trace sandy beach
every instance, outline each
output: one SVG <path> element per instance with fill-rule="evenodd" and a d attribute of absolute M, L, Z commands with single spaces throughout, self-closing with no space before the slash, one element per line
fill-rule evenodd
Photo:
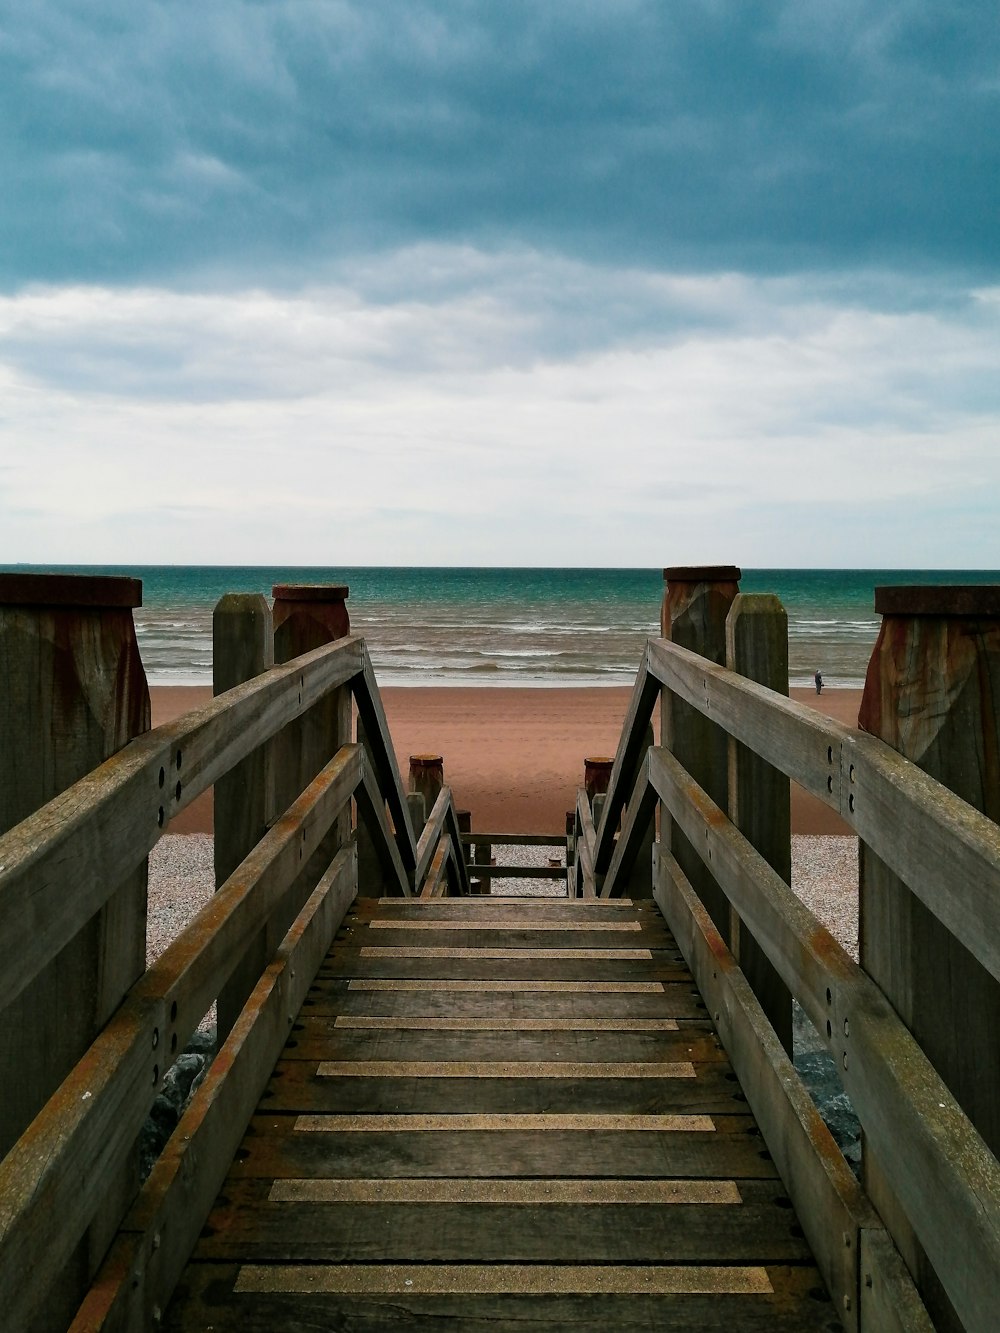
<path fill-rule="evenodd" d="M 471 809 L 475 828 L 493 832 L 560 832 L 564 827 L 565 813 L 573 804 L 586 756 L 614 755 L 631 692 L 630 687 L 576 688 L 476 688 L 385 687 L 381 693 L 404 780 L 410 754 L 434 752 L 444 756 L 445 774 L 459 806 Z M 850 832 L 835 813 L 793 784 L 792 795 L 792 827 L 795 834 L 830 835 Z M 160 725 L 210 701 L 211 687 L 153 686 L 150 691 L 154 726 Z M 856 725 L 861 693 L 856 690 L 827 690 L 818 697 L 814 690 L 792 689 L 792 698 L 850 726 Z M 208 791 L 169 825 L 172 833 L 212 832 L 212 795 Z"/>

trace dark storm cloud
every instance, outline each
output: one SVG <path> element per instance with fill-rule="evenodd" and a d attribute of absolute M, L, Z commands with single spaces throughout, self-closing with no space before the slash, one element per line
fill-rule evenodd
<path fill-rule="evenodd" d="M 788 272 L 803 268 L 957 268 L 995 275 L 1000 257 L 1000 28 L 993 3 L 720 3 L 502 3 L 214 3 L 39 0 L 30 6 L 5 5 L 0 22 L 0 281 L 9 289 L 33 281 L 281 286 L 309 283 L 349 256 L 435 241 L 495 250 L 519 245 L 621 267 Z"/>

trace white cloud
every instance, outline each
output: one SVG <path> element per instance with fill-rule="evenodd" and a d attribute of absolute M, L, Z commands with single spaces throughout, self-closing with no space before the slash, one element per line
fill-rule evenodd
<path fill-rule="evenodd" d="M 0 559 L 8 561 L 649 564 L 723 557 L 747 564 L 1000 565 L 1000 542 L 984 516 L 1000 495 L 1000 386 L 1000 304 L 988 290 L 940 302 L 918 296 L 873 310 L 820 280 L 676 276 L 596 268 L 523 251 L 496 255 L 437 247 L 403 252 L 336 285 L 280 294 L 257 291 L 198 296 L 154 289 L 47 288 L 0 298 Z"/>

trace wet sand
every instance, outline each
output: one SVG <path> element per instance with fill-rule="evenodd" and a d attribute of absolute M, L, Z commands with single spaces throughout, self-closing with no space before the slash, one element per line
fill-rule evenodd
<path fill-rule="evenodd" d="M 531 688 L 478 689 L 474 688 L 386 687 L 381 693 L 404 781 L 410 753 L 443 754 L 446 779 L 452 786 L 458 806 L 471 809 L 474 827 L 484 831 L 558 833 L 564 829 L 565 812 L 573 806 L 587 756 L 614 755 L 631 692 L 630 687 L 545 689 Z M 792 785 L 792 830 L 798 834 L 833 834 L 850 832 L 837 815 L 815 798 Z M 209 702 L 211 687 L 153 686 L 150 692 L 155 727 Z M 792 698 L 850 726 L 856 725 L 861 692 L 857 690 L 826 690 L 818 697 L 814 690 L 793 689 Z M 170 824 L 171 833 L 212 832 L 212 793 L 207 791 Z"/>

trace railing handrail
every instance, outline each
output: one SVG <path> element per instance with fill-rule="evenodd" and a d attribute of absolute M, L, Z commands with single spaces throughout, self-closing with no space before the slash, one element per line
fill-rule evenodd
<path fill-rule="evenodd" d="M 664 639 L 647 643 L 621 737 L 596 844 L 605 894 L 621 893 L 622 862 L 637 849 L 653 800 L 658 798 L 728 897 L 736 913 L 829 1046 L 883 1172 L 958 1313 L 970 1327 L 986 1326 L 1000 1263 L 1000 1165 L 877 984 L 841 946 L 667 748 L 650 746 L 630 791 L 626 785 L 661 686 L 674 692 L 758 755 L 835 809 L 995 976 L 1000 975 L 1000 940 L 980 938 L 1000 925 L 1000 828 L 878 739 L 838 723 Z M 661 865 L 685 878 L 665 847 L 660 847 Z"/>
<path fill-rule="evenodd" d="M 194 712 L 141 736 L 0 838 L 0 939 L 4 941 L 5 969 L 0 975 L 0 1000 L 14 998 L 102 906 L 123 877 L 143 861 L 176 814 L 225 773 L 334 689 L 350 687 L 367 727 L 367 745 L 345 744 L 278 818 L 202 910 L 129 990 L 113 1015 L 0 1164 L 0 1289 L 15 1294 L 4 1311 L 17 1325 L 30 1323 L 52 1276 L 69 1259 L 103 1201 L 100 1189 L 82 1189 L 80 1181 L 110 1179 L 125 1161 L 167 1071 L 332 825 L 354 797 L 368 814 L 376 852 L 391 869 L 390 884 L 399 895 L 412 894 L 417 848 L 379 693 L 363 639 L 352 636 L 327 644 L 240 684 Z M 353 875 L 349 898 L 357 892 L 357 854 L 353 848 L 336 859 L 337 873 L 320 881 L 342 898 Z M 450 796 L 442 811 L 443 847 L 459 847 L 457 819 Z M 469 891 L 460 854 L 451 875 L 456 891 Z M 29 1257 L 42 1234 L 46 1236 L 47 1262 L 41 1266 Z"/>
<path fill-rule="evenodd" d="M 0 971 L 0 1007 L 6 1007 L 103 906 L 125 875 L 146 859 L 172 818 L 238 762 L 330 691 L 347 683 L 364 668 L 364 641 L 350 636 L 317 649 L 229 691 L 194 712 L 140 736 L 0 837 L 0 939 L 4 943 L 5 965 Z"/>
<path fill-rule="evenodd" d="M 650 674 L 742 743 L 837 812 L 995 979 L 1000 979 L 1000 826 L 876 737 L 841 724 L 664 639 L 650 639 L 643 660 Z"/>

